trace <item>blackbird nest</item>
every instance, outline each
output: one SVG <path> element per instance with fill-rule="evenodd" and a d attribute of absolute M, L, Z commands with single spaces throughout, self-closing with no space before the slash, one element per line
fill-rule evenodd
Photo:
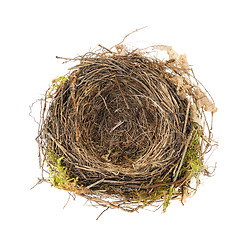
<path fill-rule="evenodd" d="M 144 50 L 137 49 L 132 51 L 120 44 L 115 46 L 115 50 L 101 47 L 96 51 L 66 61 L 78 61 L 77 65 L 73 67 L 67 75 L 54 79 L 42 100 L 41 116 L 38 139 L 43 180 L 49 182 L 55 187 L 85 197 L 94 204 L 100 205 L 110 208 L 119 208 L 126 211 L 132 212 L 149 205 L 160 206 L 165 210 L 172 199 L 179 199 L 184 203 L 185 199 L 195 193 L 200 180 L 200 176 L 209 174 L 207 167 L 204 162 L 204 156 L 213 145 L 211 127 L 204 113 L 209 110 L 212 116 L 216 109 L 213 103 L 205 90 L 201 90 L 201 85 L 195 78 L 187 62 L 185 55 L 179 55 L 167 46 L 151 46 L 155 50 L 166 51 L 169 56 L 167 60 L 160 60 Z M 45 178 L 44 172 L 48 174 Z"/>

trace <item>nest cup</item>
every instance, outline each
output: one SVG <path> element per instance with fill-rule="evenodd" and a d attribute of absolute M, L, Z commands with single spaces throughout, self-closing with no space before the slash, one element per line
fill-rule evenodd
<path fill-rule="evenodd" d="M 53 186 L 87 198 L 94 204 L 100 205 L 110 208 L 119 208 L 126 211 L 132 212 L 149 205 L 155 206 L 162 205 L 164 212 L 172 199 L 179 199 L 184 203 L 185 199 L 195 192 L 199 183 L 200 176 L 210 174 L 204 162 L 204 155 L 212 146 L 212 138 L 210 126 L 206 134 L 203 122 L 204 110 L 208 110 L 212 113 L 216 111 L 213 103 L 199 86 L 191 80 L 191 69 L 186 65 L 187 61 L 177 55 L 173 57 L 171 48 L 165 46 L 170 59 L 163 61 L 155 58 L 139 50 L 128 51 L 123 45 L 118 45 L 115 52 L 102 47 L 97 51 L 88 53 L 83 56 L 67 60 L 79 62 L 67 75 L 53 80 L 52 84 L 46 92 L 42 101 L 41 119 L 38 140 L 40 152 L 40 162 L 43 174 L 43 181 L 50 182 Z M 49 173 L 46 178 L 43 173 Z"/>

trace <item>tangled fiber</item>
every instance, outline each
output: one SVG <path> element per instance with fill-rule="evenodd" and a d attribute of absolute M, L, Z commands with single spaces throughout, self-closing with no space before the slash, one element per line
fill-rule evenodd
<path fill-rule="evenodd" d="M 120 44 L 110 49 L 101 46 L 98 50 L 66 61 L 78 61 L 77 65 L 73 67 L 67 75 L 54 80 L 41 101 L 42 105 L 38 139 L 40 154 L 40 163 L 43 174 L 48 172 L 48 177 L 43 177 L 43 181 L 49 182 L 55 187 L 84 197 L 93 203 L 110 208 L 119 208 L 126 211 L 132 212 L 149 205 L 158 206 L 161 202 L 164 212 L 172 199 L 179 199 L 184 203 L 185 199 L 194 194 L 199 183 L 201 175 L 209 175 L 208 169 L 204 162 L 204 156 L 213 146 L 211 127 L 205 115 L 205 111 L 210 111 L 212 116 L 216 109 L 213 102 L 206 91 L 201 89 L 201 85 L 195 78 L 192 71 L 187 62 L 185 55 L 179 55 L 167 46 L 152 46 L 151 48 L 158 51 L 165 51 L 169 55 L 169 60 L 160 60 L 153 56 L 146 50 L 137 49 L 129 51 L 124 45 Z"/>

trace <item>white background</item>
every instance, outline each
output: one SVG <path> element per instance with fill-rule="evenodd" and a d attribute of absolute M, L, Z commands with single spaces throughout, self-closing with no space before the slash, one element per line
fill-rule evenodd
<path fill-rule="evenodd" d="M 248 144 L 248 66 L 249 48 L 248 25 L 249 21 L 247 0 L 176 1 L 144 1 L 96 1 L 92 0 L 84 1 L 47 1 L 7 0 L 0 3 L 0 114 L 0 153 L 1 163 L 0 182 L 1 186 L 0 211 L 0 239 L 7 239 L 182 239 L 249 239 L 248 229 L 248 171 L 249 167 Z M 52 79 L 66 73 L 68 66 L 61 63 L 55 56 L 72 57 L 85 52 L 99 44 L 109 47 L 117 43 L 128 33 L 143 26 L 149 27 L 127 38 L 127 42 L 171 45 L 178 53 L 186 53 L 198 79 L 205 85 L 215 100 L 219 110 L 214 119 L 214 133 L 219 142 L 219 147 L 211 157 L 212 161 L 217 161 L 217 169 L 215 177 L 206 179 L 193 198 L 188 200 L 184 207 L 179 202 L 172 203 L 164 215 L 160 210 L 155 213 L 143 210 L 138 213 L 126 213 L 119 210 L 108 210 L 98 221 L 94 220 L 104 209 L 84 206 L 85 199 L 78 197 L 75 201 L 71 200 L 63 211 L 68 196 L 66 192 L 57 190 L 44 183 L 29 191 L 40 176 L 38 161 L 38 149 L 35 140 L 37 133 L 37 126 L 29 115 L 29 105 L 43 94 Z"/>

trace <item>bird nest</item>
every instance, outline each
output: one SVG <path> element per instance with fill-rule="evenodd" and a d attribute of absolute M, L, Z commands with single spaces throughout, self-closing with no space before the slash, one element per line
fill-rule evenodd
<path fill-rule="evenodd" d="M 65 76 L 54 79 L 41 102 L 42 104 L 38 139 L 40 156 L 40 165 L 42 169 L 42 180 L 49 182 L 55 187 L 86 198 L 95 204 L 111 208 L 119 208 L 126 211 L 132 212 L 149 205 L 156 206 L 163 206 L 164 212 L 172 199 L 179 199 L 184 203 L 185 199 L 194 194 L 199 184 L 201 175 L 210 175 L 203 156 L 213 147 L 211 127 L 212 115 L 217 110 L 212 99 L 194 76 L 192 71 L 187 62 L 185 55 L 178 55 L 171 47 L 159 45 L 144 49 L 128 50 L 124 45 L 120 44 L 110 49 L 100 46 L 98 50 L 72 59 L 64 59 L 71 62 L 78 61 Z M 152 55 L 153 51 L 165 51 L 166 60 L 160 60 Z M 204 112 L 211 112 L 210 122 Z"/>

